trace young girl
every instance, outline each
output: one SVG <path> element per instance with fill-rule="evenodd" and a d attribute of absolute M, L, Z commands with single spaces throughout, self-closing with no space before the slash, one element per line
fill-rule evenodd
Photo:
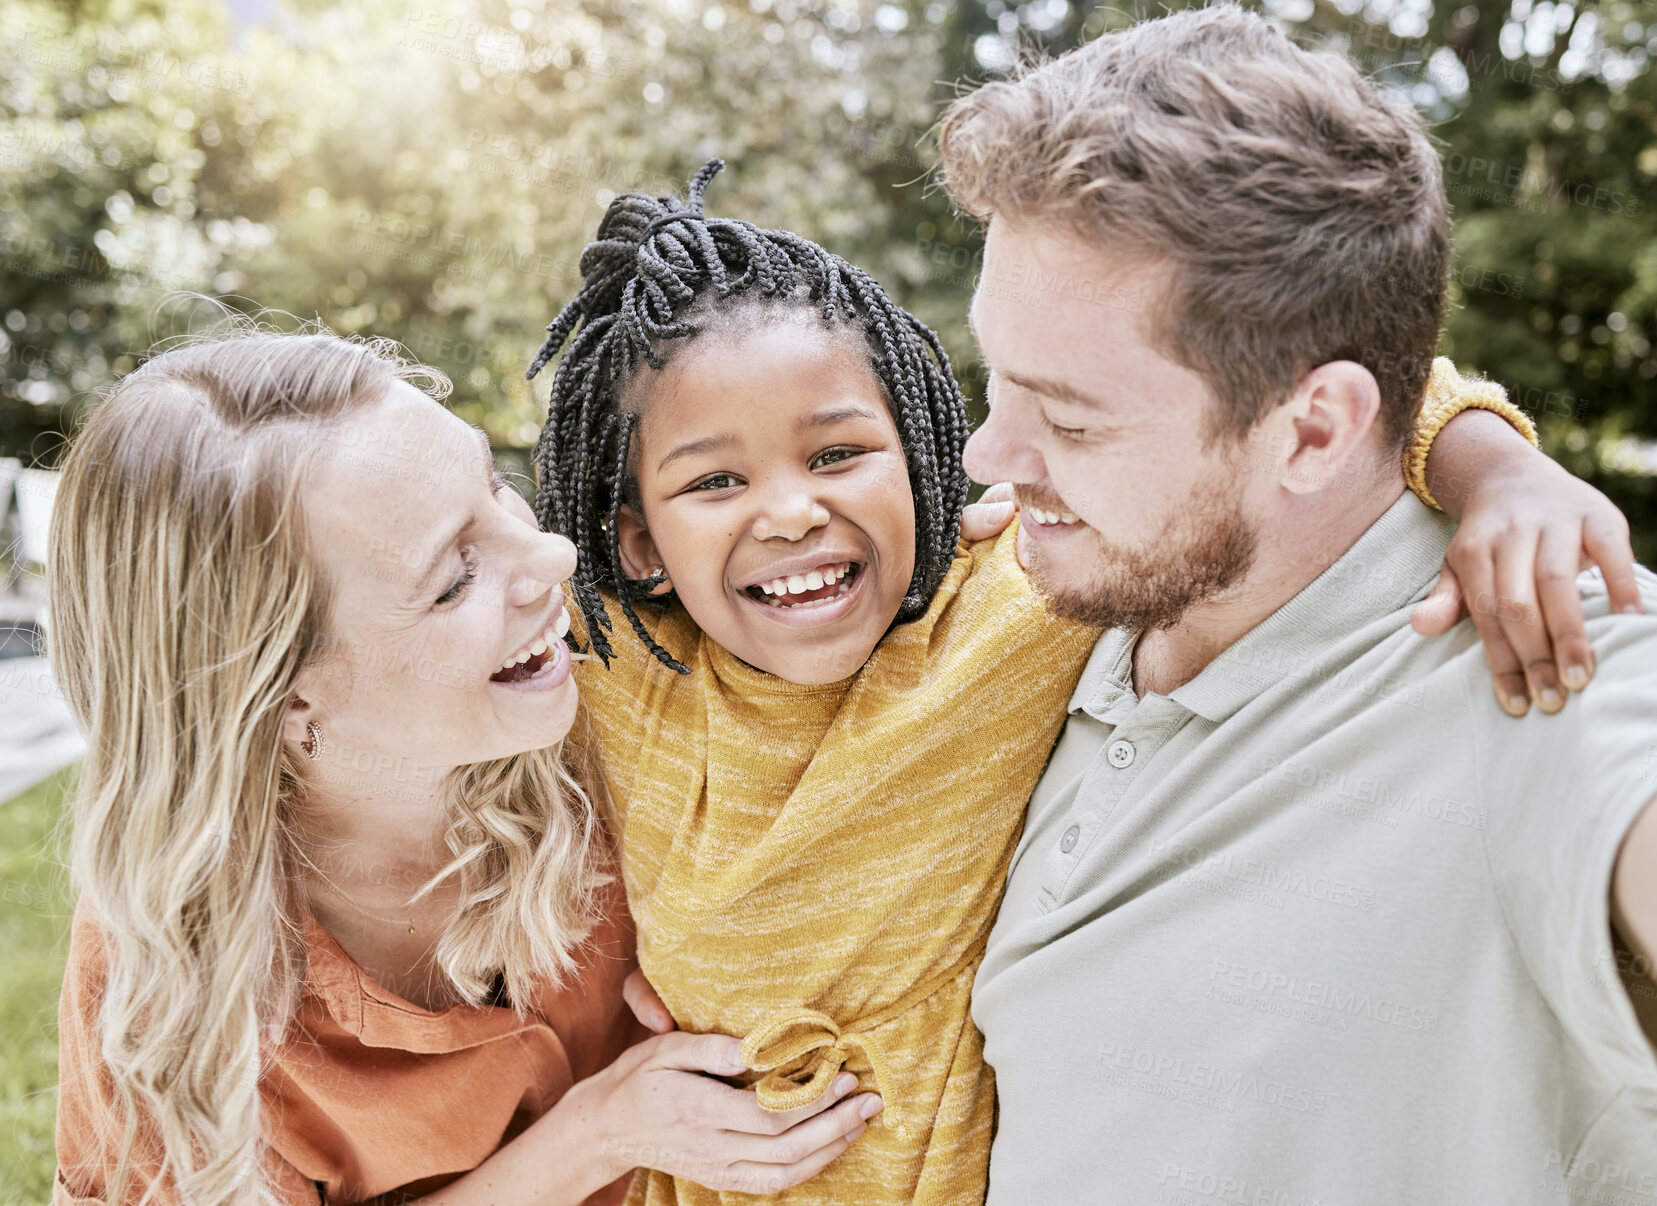
<path fill-rule="evenodd" d="M 612 204 L 580 263 L 587 284 L 551 325 L 531 377 L 574 336 L 554 375 L 548 425 L 537 448 L 539 521 L 576 543 L 579 631 L 609 670 L 584 665 L 579 682 L 603 745 L 602 766 L 622 837 L 626 891 L 638 927 L 640 964 L 682 1029 L 737 1034 L 762 1104 L 778 1111 L 811 1099 L 844 1068 L 886 1103 L 877 1125 L 821 1175 L 784 1195 L 789 1202 L 854 1203 L 981 1201 L 994 1115 L 993 1082 L 969 1013 L 969 992 L 1025 811 L 1097 631 L 1050 617 L 1015 564 L 1016 529 L 972 546 L 956 542 L 967 485 L 959 457 L 968 431 L 964 405 L 936 337 L 851 265 L 797 236 L 702 214 L 702 193 L 722 165 L 712 161 L 691 182 L 687 205 L 630 194 Z M 718 1195 L 659 1172 L 635 1180 L 633 1202 L 714 1201 Z M 625 617 L 638 642 L 613 640 L 612 611 Z"/>

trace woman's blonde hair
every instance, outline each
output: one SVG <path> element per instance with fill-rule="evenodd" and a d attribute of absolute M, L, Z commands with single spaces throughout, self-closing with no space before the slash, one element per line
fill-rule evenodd
<path fill-rule="evenodd" d="M 107 1200 L 121 1203 L 136 1179 L 173 1183 L 184 1202 L 205 1206 L 264 1199 L 258 1075 L 291 1016 L 305 964 L 301 913 L 294 892 L 295 830 L 304 797 L 304 773 L 282 730 L 299 669 L 329 652 L 329 588 L 309 551 L 301 501 L 308 463 L 336 420 L 375 403 L 395 380 L 417 383 L 436 399 L 450 389 L 441 372 L 405 361 L 391 341 L 352 342 L 319 330 L 283 334 L 244 322 L 231 333 L 167 350 L 122 380 L 75 439 L 64 468 L 50 532 L 50 652 L 53 670 L 90 743 L 73 807 L 72 874 L 104 937 L 110 970 L 100 1012 L 101 1044 L 121 1118 Z M 594 919 L 595 891 L 607 881 L 602 824 L 556 746 L 458 769 L 446 784 L 451 862 L 439 878 L 458 877 L 462 902 L 436 949 L 438 965 L 466 1001 L 479 1003 L 498 974 L 519 1010 L 535 1000 L 535 986 L 567 972 Z"/>

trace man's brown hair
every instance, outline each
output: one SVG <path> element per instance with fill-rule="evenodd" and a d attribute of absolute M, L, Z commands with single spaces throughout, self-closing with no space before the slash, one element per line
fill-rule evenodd
<path fill-rule="evenodd" d="M 945 185 L 960 207 L 981 218 L 1058 224 L 1112 253 L 1171 267 L 1167 291 L 1153 320 L 1154 339 L 1169 357 L 1203 376 L 1222 403 L 1213 431 L 1239 438 L 1292 391 L 1306 371 L 1333 360 L 1351 360 L 1367 367 L 1380 386 L 1382 431 L 1400 445 L 1413 424 L 1440 335 L 1450 258 L 1447 209 L 1437 157 L 1416 111 L 1337 55 L 1304 51 L 1259 17 L 1225 4 L 1145 21 L 966 95 L 951 104 L 939 127 Z"/>

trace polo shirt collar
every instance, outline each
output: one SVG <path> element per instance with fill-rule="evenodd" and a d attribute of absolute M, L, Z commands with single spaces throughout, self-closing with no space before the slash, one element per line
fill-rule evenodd
<path fill-rule="evenodd" d="M 1430 510 L 1407 490 L 1341 557 L 1279 609 L 1229 647 L 1192 680 L 1171 692 L 1172 701 L 1213 723 L 1222 722 L 1291 671 L 1320 656 L 1343 636 L 1424 596 L 1439 569 L 1456 525 L 1445 514 Z M 1132 656 L 1139 632 L 1114 628 L 1102 634 L 1072 696 L 1069 711 L 1084 711 L 1105 723 L 1118 723 L 1137 702 L 1132 689 Z"/>

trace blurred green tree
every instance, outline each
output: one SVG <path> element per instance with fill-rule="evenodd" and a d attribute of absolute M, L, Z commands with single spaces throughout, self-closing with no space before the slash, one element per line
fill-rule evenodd
<path fill-rule="evenodd" d="M 75 411 L 161 339 L 201 320 L 179 289 L 237 297 L 244 308 L 272 307 L 346 331 L 391 335 L 456 379 L 455 407 L 508 447 L 531 442 L 543 407 L 520 377 L 541 328 L 578 286 L 578 253 L 616 191 L 677 189 L 702 160 L 720 154 L 730 165 L 709 203 L 714 210 L 804 232 L 872 270 L 898 299 L 938 328 L 971 395 L 982 385 L 963 320 L 982 241 L 925 182 L 934 156 L 927 130 L 954 90 L 1010 69 L 1021 50 L 1059 51 L 1153 11 L 1066 0 L 741 0 L 595 0 L 551 5 L 520 0 L 289 0 L 263 21 L 240 25 L 219 0 L 0 0 L 0 450 L 48 462 Z M 1649 9 L 1618 0 L 1581 7 L 1549 0 L 1481 0 L 1461 6 L 1414 0 L 1268 0 L 1263 10 L 1303 44 L 1344 51 L 1417 102 L 1433 119 L 1457 216 L 1458 261 L 1446 351 L 1503 382 L 1542 424 L 1548 450 L 1612 495 L 1633 519 L 1642 560 L 1657 561 L 1657 354 L 1657 78 L 1647 69 L 1657 30 Z"/>

